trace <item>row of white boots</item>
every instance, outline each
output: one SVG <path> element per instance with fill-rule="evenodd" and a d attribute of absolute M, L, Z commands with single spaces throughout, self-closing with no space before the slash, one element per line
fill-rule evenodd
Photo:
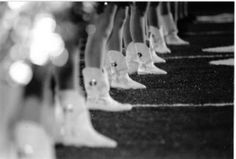
<path fill-rule="evenodd" d="M 149 37 L 150 41 L 150 48 L 144 43 L 135 43 L 133 42 L 128 45 L 125 56 L 120 52 L 113 50 L 109 50 L 107 54 L 107 60 L 103 69 L 95 68 L 85 68 L 83 71 L 84 83 L 87 95 L 86 101 L 79 93 L 78 90 L 74 89 L 58 92 L 55 98 L 55 119 L 49 120 L 44 119 L 47 112 L 43 112 L 42 119 L 47 126 L 47 130 L 40 125 L 29 121 L 25 121 L 18 123 L 15 129 L 15 144 L 13 144 L 13 148 L 6 151 L 0 151 L 0 159 L 55 159 L 54 143 L 59 143 L 72 146 L 101 147 L 113 148 L 117 146 L 117 142 L 99 133 L 93 128 L 88 110 L 95 110 L 110 111 L 114 112 L 119 111 L 127 111 L 132 109 L 132 105 L 120 103 L 112 98 L 109 93 L 110 87 L 122 89 L 145 89 L 146 86 L 133 80 L 129 76 L 129 74 L 136 73 L 140 75 L 150 74 L 154 74 L 158 75 L 163 74 L 167 74 L 167 72 L 155 66 L 154 63 L 165 63 L 166 61 L 157 55 L 156 52 L 163 54 L 164 53 L 170 53 L 170 51 L 166 44 L 182 45 L 189 44 L 177 36 L 177 28 L 166 22 L 167 21 L 171 21 L 170 18 L 173 20 L 171 14 L 163 17 L 168 19 L 161 23 L 164 25 L 160 30 L 154 27 L 150 27 L 150 33 Z M 46 101 L 37 104 L 42 104 L 48 107 Z"/>
<path fill-rule="evenodd" d="M 177 35 L 178 31 L 173 19 L 172 14 L 168 14 L 159 18 L 162 25 L 159 29 L 152 26 L 149 27 L 149 37 L 148 37 L 150 44 L 149 48 L 145 43 L 132 42 L 127 46 L 126 55 L 125 57 L 121 52 L 114 50 L 109 50 L 107 54 L 106 59 L 105 66 L 108 71 L 110 79 L 111 87 L 115 88 L 128 89 L 142 89 L 147 87 L 135 81 L 130 78 L 129 75 L 130 74 L 136 73 L 140 75 L 150 74 L 154 74 L 159 75 L 167 74 L 167 72 L 155 66 L 154 63 L 166 63 L 165 59 L 159 57 L 156 53 L 162 54 L 166 54 L 171 53 L 170 49 L 168 48 L 166 44 L 171 45 L 188 45 L 189 43 L 183 40 Z M 165 30 L 162 29 L 165 28 Z"/>

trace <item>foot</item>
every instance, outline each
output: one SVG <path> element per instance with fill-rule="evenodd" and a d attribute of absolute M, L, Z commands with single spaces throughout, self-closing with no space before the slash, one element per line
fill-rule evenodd
<path fill-rule="evenodd" d="M 86 104 L 90 110 L 95 110 L 110 111 L 114 112 L 123 111 L 128 111 L 132 109 L 132 105 L 128 104 L 119 103 L 119 102 L 115 100 L 109 95 L 107 95 L 107 96 L 95 98 L 89 98 L 88 96 L 87 101 L 87 103 Z"/>
<path fill-rule="evenodd" d="M 89 109 L 99 110 L 108 111 L 115 111 L 113 112 L 122 111 L 127 111 L 132 109 L 132 105 L 128 104 L 124 104 L 120 103 L 112 98 L 109 93 L 110 89 L 110 85 L 108 79 L 108 75 L 106 70 L 98 69 L 100 68 L 86 67 L 88 68 L 84 68 L 83 72 L 84 80 L 85 87 L 87 95 L 87 101 L 86 105 L 87 105 Z"/>
<path fill-rule="evenodd" d="M 166 46 L 162 45 L 157 46 L 155 47 L 155 51 L 159 54 L 167 54 L 171 53 L 171 50 L 165 45 Z"/>
<path fill-rule="evenodd" d="M 166 63 L 166 60 L 158 56 L 154 50 L 152 49 L 150 49 L 152 60 L 154 63 Z"/>
<path fill-rule="evenodd" d="M 19 154 L 19 158 L 28 159 L 55 159 L 54 145 L 51 139 L 47 134 L 43 128 L 37 124 L 32 122 L 20 122 L 16 127 L 15 131 L 15 135 L 16 143 Z"/>
<path fill-rule="evenodd" d="M 110 81 L 110 85 L 112 88 L 123 89 L 142 89 L 147 88 L 142 84 L 137 82 L 131 79 L 128 74 L 128 67 L 125 56 L 120 52 L 115 50 L 112 50 L 108 51 L 108 58 L 106 59 L 109 59 L 108 65 L 104 65 L 107 70 Z"/>
<path fill-rule="evenodd" d="M 111 86 L 112 88 L 123 89 L 145 89 L 146 87 L 146 86 L 138 82 L 137 82 L 130 78 L 128 74 L 127 73 L 125 74 L 119 75 L 119 76 L 117 75 L 115 79 L 114 77 L 111 81 Z"/>
<path fill-rule="evenodd" d="M 67 146 L 86 147 L 108 148 L 114 148 L 117 146 L 117 142 L 112 139 L 105 136 L 97 132 L 92 126 L 90 122 L 91 121 L 88 121 L 89 116 L 88 112 L 84 112 L 79 114 L 75 121 L 67 120 L 71 117 L 66 117 L 65 121 L 61 130 L 62 137 L 61 139 L 62 144 Z"/>
<path fill-rule="evenodd" d="M 151 47 L 154 48 L 152 49 L 158 53 L 163 54 L 171 53 L 170 49 L 166 46 L 166 41 L 165 43 L 164 35 L 162 27 L 159 29 L 158 29 L 154 27 L 150 26 L 150 37 Z"/>
<path fill-rule="evenodd" d="M 117 142 L 99 133 L 93 128 L 90 117 L 89 113 L 86 108 L 84 99 L 80 96 L 78 92 L 74 91 L 63 91 L 60 95 L 58 102 L 59 107 L 63 110 L 60 114 L 60 123 L 61 127 L 60 132 L 60 136 L 57 141 L 58 142 L 68 146 L 75 146 L 80 147 L 84 146 L 89 147 L 98 147 L 113 148 L 117 146 Z"/>
<path fill-rule="evenodd" d="M 166 43 L 169 45 L 189 45 L 189 42 L 185 41 L 178 36 L 178 35 L 174 33 L 172 34 L 166 35 L 165 40 L 166 38 Z"/>
<path fill-rule="evenodd" d="M 147 64 L 143 65 L 139 68 L 138 73 L 139 75 L 154 74 L 159 75 L 163 75 L 167 74 L 167 72 L 157 67 L 152 63 Z"/>

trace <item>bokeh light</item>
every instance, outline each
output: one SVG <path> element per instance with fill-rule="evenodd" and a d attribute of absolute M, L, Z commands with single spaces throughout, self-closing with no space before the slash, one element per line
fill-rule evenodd
<path fill-rule="evenodd" d="M 22 61 L 17 61 L 13 63 L 12 63 L 9 69 L 9 74 L 12 80 L 17 83 L 25 85 L 29 83 L 31 80 L 33 76 L 33 73 L 31 67 L 29 65 Z"/>
<path fill-rule="evenodd" d="M 67 50 L 65 48 L 64 51 L 62 53 L 57 56 L 51 57 L 51 60 L 54 65 L 60 67 L 64 66 L 67 62 L 69 57 L 69 54 Z"/>
<path fill-rule="evenodd" d="M 9 8 L 13 10 L 19 10 L 24 8 L 28 3 L 27 1 L 11 1 L 7 2 Z"/>
<path fill-rule="evenodd" d="M 47 13 L 41 13 L 36 16 L 35 21 L 34 27 L 33 34 L 39 34 L 39 35 L 43 33 L 45 34 L 46 33 L 54 32 L 56 27 L 56 22 L 52 15 Z"/>
<path fill-rule="evenodd" d="M 47 52 L 49 55 L 50 56 L 54 57 L 58 56 L 63 52 L 64 48 L 64 42 L 59 34 L 53 33 L 51 35 L 50 33 L 47 37 L 47 39 L 45 43 L 45 47 L 47 47 Z"/>
<path fill-rule="evenodd" d="M 37 65 L 44 65 L 50 60 L 59 56 L 63 53 L 64 49 L 64 42 L 60 35 L 56 33 L 55 34 L 56 22 L 52 15 L 47 13 L 40 13 L 37 17 L 34 24 L 34 27 L 32 31 L 32 36 L 30 48 L 30 58 L 31 62 Z"/>
<path fill-rule="evenodd" d="M 47 53 L 46 51 L 45 53 L 43 46 L 41 46 L 37 44 L 32 44 L 30 49 L 30 53 L 29 57 L 32 63 L 40 66 L 44 65 L 48 62 L 49 58 L 49 57 Z"/>

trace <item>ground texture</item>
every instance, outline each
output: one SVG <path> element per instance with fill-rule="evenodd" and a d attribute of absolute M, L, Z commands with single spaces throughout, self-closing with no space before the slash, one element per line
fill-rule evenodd
<path fill-rule="evenodd" d="M 190 42 L 191 46 L 170 46 L 172 54 L 161 56 L 168 61 L 164 64 L 158 64 L 157 66 L 167 71 L 167 75 L 160 76 L 154 75 L 131 75 L 132 78 L 146 85 L 148 89 L 142 90 L 121 90 L 111 89 L 111 96 L 120 101 L 138 105 L 143 107 L 135 107 L 131 112 L 111 113 L 96 111 L 91 111 L 92 122 L 95 128 L 100 132 L 116 140 L 119 144 L 116 149 L 97 149 L 57 146 L 57 153 L 58 159 L 159 159 L 228 159 L 233 158 L 233 109 L 234 85 L 234 67 L 230 66 L 221 66 L 209 65 L 209 61 L 234 57 L 234 53 L 209 53 L 201 52 L 202 48 L 233 45 L 234 43 L 234 23 L 220 24 L 204 24 L 194 23 L 188 25 L 188 31 L 180 35 L 185 39 Z M 188 104 L 190 106 L 180 107 L 174 107 L 177 103 Z M 220 103 L 230 103 L 220 107 L 215 106 Z M 201 105 L 208 104 L 208 106 L 198 106 Z M 195 104 L 199 107 L 191 106 Z M 148 104 L 152 106 L 144 106 Z M 172 105 L 168 107 L 164 105 Z"/>

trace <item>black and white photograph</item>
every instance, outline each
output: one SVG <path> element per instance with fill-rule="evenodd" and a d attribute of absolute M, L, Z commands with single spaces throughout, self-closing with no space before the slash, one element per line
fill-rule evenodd
<path fill-rule="evenodd" d="M 0 159 L 234 159 L 234 44 L 235 34 L 234 12 L 235 1 L 101 1 L 97 0 L 89 1 L 30 1 L 0 1 Z"/>

